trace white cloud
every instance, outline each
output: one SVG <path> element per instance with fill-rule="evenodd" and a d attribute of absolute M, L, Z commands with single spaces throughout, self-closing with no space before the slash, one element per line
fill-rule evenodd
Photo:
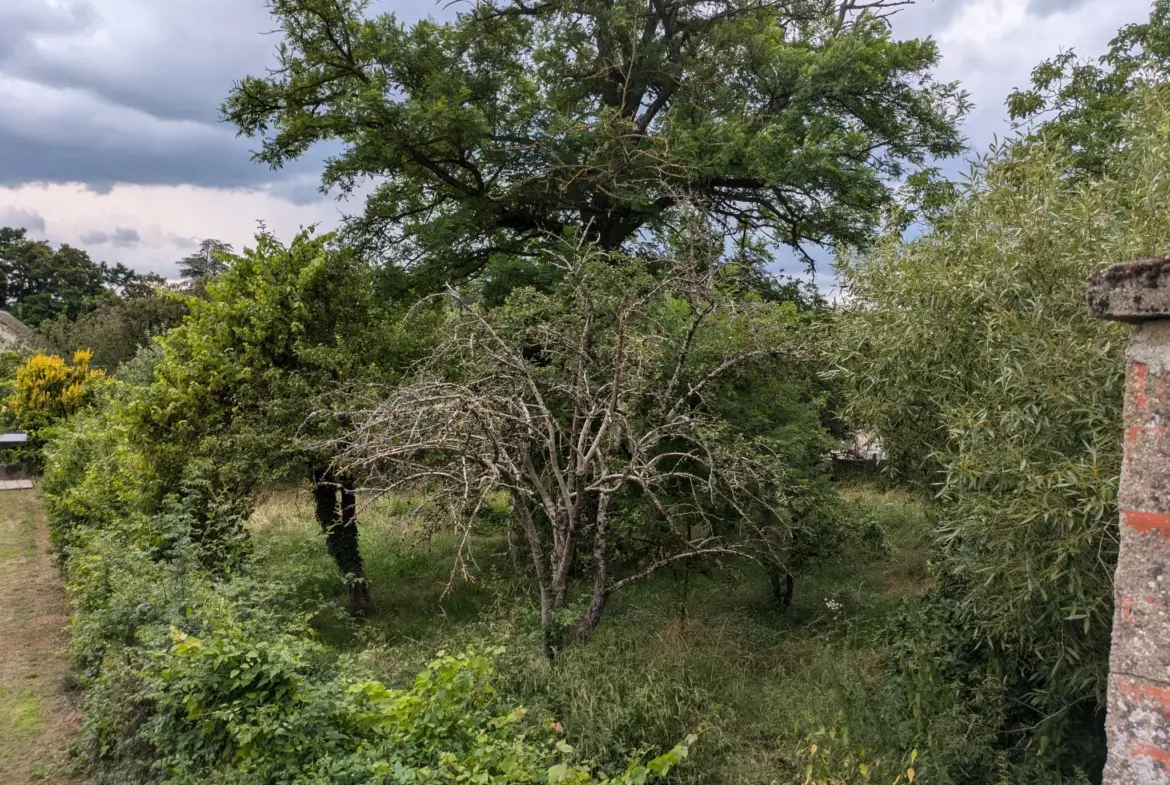
<path fill-rule="evenodd" d="M 1079 3 L 1068 0 L 1044 0 L 1030 3 L 1019 0 L 941 0 L 919 3 L 895 17 L 895 35 L 932 35 L 938 43 L 943 58 L 937 75 L 945 81 L 958 80 L 970 92 L 976 107 L 965 124 L 965 132 L 975 151 L 984 150 L 995 136 L 1002 137 L 1011 131 L 1004 103 L 1014 87 L 1028 87 L 1031 70 L 1042 61 L 1070 48 L 1085 57 L 1102 55 L 1122 24 L 1148 19 L 1151 0 L 1095 0 Z"/>
<path fill-rule="evenodd" d="M 0 226 L 10 222 L 20 226 L 22 217 L 39 217 L 42 226 L 48 226 L 48 239 L 55 244 L 66 243 L 88 250 L 95 259 L 124 264 L 135 269 L 175 276 L 175 262 L 187 254 L 196 240 L 211 237 L 230 243 L 239 250 L 251 244 L 260 220 L 286 242 L 300 229 L 315 222 L 323 232 L 336 228 L 340 217 L 339 206 L 330 202 L 299 206 L 261 192 L 234 191 L 186 186 L 177 187 L 125 185 L 114 186 L 108 194 L 100 194 L 78 185 L 28 185 L 15 188 L 0 188 Z M 3 206 L 20 204 L 20 211 Z"/>

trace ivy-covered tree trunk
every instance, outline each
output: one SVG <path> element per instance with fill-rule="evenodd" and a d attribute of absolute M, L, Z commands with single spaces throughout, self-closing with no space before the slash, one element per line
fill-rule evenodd
<path fill-rule="evenodd" d="M 790 608 L 794 593 L 794 576 L 791 571 L 779 565 L 769 565 L 767 569 L 774 601 L 781 612 L 786 611 Z"/>
<path fill-rule="evenodd" d="M 348 584 L 348 606 L 350 613 L 356 616 L 363 616 L 369 611 L 369 593 L 360 552 L 356 512 L 356 495 L 352 479 L 347 477 L 338 478 L 328 469 L 312 471 L 313 490 L 316 516 L 325 538 L 327 551 L 334 560 Z M 337 500 L 340 491 L 340 506 Z"/>

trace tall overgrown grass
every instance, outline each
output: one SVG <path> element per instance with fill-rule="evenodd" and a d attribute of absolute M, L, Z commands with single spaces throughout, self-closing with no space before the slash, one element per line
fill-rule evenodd
<path fill-rule="evenodd" d="M 504 532 L 475 541 L 469 575 L 451 574 L 456 542 L 451 535 L 425 537 L 403 500 L 384 499 L 362 506 L 362 543 L 373 600 L 373 616 L 360 626 L 344 614 L 345 585 L 328 570 L 306 492 L 278 494 L 259 507 L 251 521 L 263 570 L 286 575 L 307 565 L 299 593 L 326 597 L 312 623 L 333 646 L 352 654 L 390 684 L 406 683 L 436 647 L 462 647 L 486 640 L 506 643 L 495 685 L 506 699 L 558 718 L 569 742 L 587 757 L 611 766 L 701 728 L 700 739 L 687 766 L 675 771 L 678 783 L 804 783 L 812 737 L 821 731 L 853 735 L 844 757 L 856 757 L 856 746 L 868 747 L 870 764 L 896 771 L 912 748 L 913 729 L 890 718 L 909 718 L 907 701 L 890 678 L 891 643 L 884 626 L 906 599 L 926 590 L 931 521 L 924 503 L 907 494 L 859 486 L 844 492 L 852 514 L 876 521 L 888 537 L 885 551 L 851 552 L 810 572 L 798 582 L 793 606 L 784 614 L 774 609 L 766 574 L 747 562 L 713 563 L 662 574 L 616 597 L 609 616 L 589 644 L 567 647 L 551 663 L 540 654 L 537 604 L 517 570 Z M 838 774 L 849 767 L 840 761 L 833 765 Z"/>

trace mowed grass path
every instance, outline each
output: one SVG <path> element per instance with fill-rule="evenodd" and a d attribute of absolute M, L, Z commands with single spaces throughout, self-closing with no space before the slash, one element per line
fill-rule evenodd
<path fill-rule="evenodd" d="M 77 727 L 79 719 L 72 697 L 65 690 L 68 614 L 58 576 L 52 564 L 43 509 L 35 491 L 7 491 L 0 493 L 0 784 L 13 785 L 74 782 L 67 774 L 68 756 L 65 749 Z"/>

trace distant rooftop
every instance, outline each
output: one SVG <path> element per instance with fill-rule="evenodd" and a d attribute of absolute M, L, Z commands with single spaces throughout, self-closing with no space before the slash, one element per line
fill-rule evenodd
<path fill-rule="evenodd" d="M 10 344 L 15 341 L 17 345 L 26 344 L 30 346 L 36 342 L 36 333 L 10 313 L 4 310 L 0 310 L 0 349 L 10 348 Z M 6 338 L 4 333 L 8 333 L 10 337 Z"/>

